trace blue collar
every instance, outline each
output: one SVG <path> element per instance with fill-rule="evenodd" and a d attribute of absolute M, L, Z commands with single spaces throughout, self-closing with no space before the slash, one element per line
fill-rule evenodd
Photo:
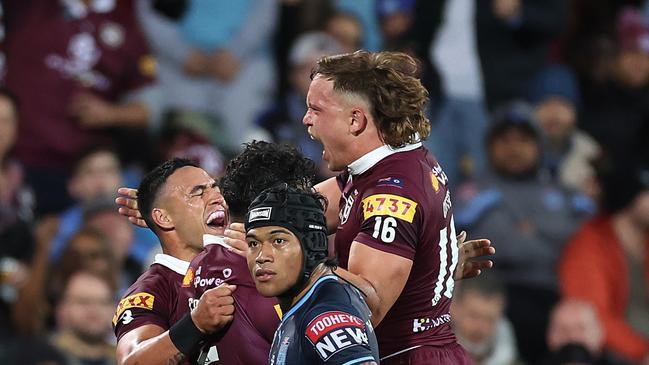
<path fill-rule="evenodd" d="M 322 283 L 329 280 L 334 280 L 338 281 L 338 276 L 330 274 L 322 277 L 318 279 L 304 296 L 282 317 L 282 321 L 284 321 L 298 310 L 313 294 L 316 288 Z"/>

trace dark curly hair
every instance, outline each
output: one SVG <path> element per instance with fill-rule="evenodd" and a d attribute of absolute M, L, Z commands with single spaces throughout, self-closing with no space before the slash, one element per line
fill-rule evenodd
<path fill-rule="evenodd" d="M 297 148 L 287 144 L 270 143 L 261 141 L 254 141 L 245 145 L 244 151 L 229 162 L 225 170 L 225 174 L 221 179 L 219 184 L 223 195 L 228 204 L 231 217 L 236 221 L 243 221 L 249 205 L 262 191 L 281 183 L 285 183 L 289 186 L 305 190 L 311 189 L 315 180 L 316 168 L 313 161 L 303 156 Z"/>
<path fill-rule="evenodd" d="M 355 94 L 364 98 L 369 104 L 384 143 L 394 147 L 398 147 L 427 138 L 430 132 L 430 123 L 424 114 L 424 108 L 428 98 L 428 92 L 418 78 L 419 66 L 417 61 L 409 55 L 399 52 L 377 52 L 357 51 L 353 53 L 324 57 L 320 59 L 311 74 L 311 78 L 321 75 L 325 78 L 333 81 L 333 89 L 339 92 Z"/>

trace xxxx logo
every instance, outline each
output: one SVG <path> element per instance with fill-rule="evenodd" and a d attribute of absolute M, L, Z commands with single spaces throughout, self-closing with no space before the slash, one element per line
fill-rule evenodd
<path fill-rule="evenodd" d="M 152 311 L 155 297 L 151 294 L 145 292 L 141 292 L 129 296 L 121 300 L 118 306 L 115 314 L 113 318 L 113 324 L 115 324 L 122 313 L 126 310 L 132 308 L 140 308 L 150 310 Z"/>

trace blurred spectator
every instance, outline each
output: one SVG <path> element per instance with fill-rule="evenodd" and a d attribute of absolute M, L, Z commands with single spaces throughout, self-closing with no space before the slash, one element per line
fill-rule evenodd
<path fill-rule="evenodd" d="M 581 192 L 595 199 L 598 195 L 593 163 L 600 153 L 598 144 L 590 136 L 576 128 L 580 94 L 576 78 L 570 69 L 561 65 L 554 65 L 543 70 L 532 80 L 528 95 L 535 108 L 535 117 L 539 124 L 543 138 L 543 167 L 550 172 L 551 176 L 565 186 Z"/>
<path fill-rule="evenodd" d="M 517 357 L 516 342 L 511 325 L 504 315 L 506 299 L 506 294 L 503 284 L 492 275 L 483 274 L 476 278 L 458 283 L 455 288 L 451 308 L 451 313 L 453 320 L 453 327 L 459 342 L 467 351 L 476 365 L 509 365 L 517 363 Z"/>
<path fill-rule="evenodd" d="M 428 91 L 430 99 L 427 108 L 435 107 L 439 97 L 439 77 L 430 60 L 429 48 L 439 20 L 437 14 L 441 13 L 442 2 L 432 2 L 421 0 L 377 0 L 377 12 L 381 28 L 382 37 L 384 41 L 383 50 L 405 52 L 418 60 L 418 76 Z"/>
<path fill-rule="evenodd" d="M 15 154 L 26 167 L 28 180 L 36 192 L 37 210 L 39 214 L 58 212 L 67 207 L 70 202 L 65 187 L 74 158 L 82 151 L 98 141 L 120 135 L 119 141 L 130 141 L 129 136 L 134 136 L 137 128 L 143 129 L 148 123 L 149 114 L 147 85 L 151 80 L 155 66 L 133 16 L 132 1 L 100 0 L 39 0 L 27 2 L 19 0 L 6 0 L 2 2 L 6 29 L 5 49 L 6 53 L 6 86 L 17 94 L 22 103 Z"/>
<path fill-rule="evenodd" d="M 463 180 L 467 180 L 482 170 L 486 163 L 484 155 L 484 137 L 488 122 L 488 118 L 484 101 L 482 77 L 476 43 L 475 6 L 480 1 L 470 0 L 454 0 L 445 2 L 442 15 L 442 24 L 431 48 L 432 58 L 440 74 L 443 93 L 441 103 L 433 118 L 433 128 L 426 144 L 442 164 L 452 186 L 459 186 Z"/>
<path fill-rule="evenodd" d="M 224 173 L 225 163 L 223 154 L 214 146 L 222 146 L 226 144 L 222 141 L 223 134 L 213 133 L 212 121 L 205 114 L 194 112 L 170 112 L 165 119 L 157 145 L 160 150 L 157 159 L 161 163 L 174 157 L 190 159 L 195 162 L 211 176 L 217 179 Z"/>
<path fill-rule="evenodd" d="M 582 90 L 584 95 L 583 115 L 579 119 L 581 128 L 595 138 L 609 157 L 616 161 L 638 161 L 640 156 L 648 156 L 649 132 L 649 26 L 638 10 L 626 8 L 619 14 L 616 27 L 618 51 L 610 74 L 605 83 L 585 80 Z"/>
<path fill-rule="evenodd" d="M 649 361 L 649 251 L 649 169 L 643 169 L 626 161 L 614 161 L 609 170 L 602 173 L 603 199 L 604 214 L 594 218 L 583 225 L 570 242 L 563 253 L 559 269 L 563 294 L 567 297 L 580 299 L 592 303 L 595 307 L 604 327 L 606 347 L 618 354 L 636 362 Z"/>
<path fill-rule="evenodd" d="M 118 188 L 122 185 L 121 164 L 115 151 L 107 146 L 98 145 L 90 148 L 79 155 L 68 184 L 69 194 L 75 199 L 77 203 L 62 213 L 59 218 L 59 228 L 51 246 L 51 258 L 54 262 L 60 257 L 68 240 L 83 226 L 83 212 L 84 206 L 90 204 L 94 201 L 102 198 L 110 200 L 115 196 Z M 138 228 L 136 232 L 135 243 L 132 248 L 132 255 L 142 262 L 153 247 L 157 247 L 155 236 L 148 229 Z"/>
<path fill-rule="evenodd" d="M 38 337 L 32 338 L 14 338 L 1 344 L 6 347 L 7 351 L 0 354 L 0 362 L 3 364 L 38 365 L 74 365 L 67 362 L 65 355 L 55 348 L 47 339 Z"/>
<path fill-rule="evenodd" d="M 495 122 L 487 133 L 487 153 L 491 167 L 474 181 L 460 187 L 457 200 L 460 204 L 455 215 L 456 224 L 478 236 L 487 237 L 496 243 L 497 252 L 494 258 L 494 271 L 501 277 L 507 288 L 507 315 L 514 327 L 521 357 L 526 361 L 541 360 L 545 354 L 544 335 L 549 313 L 557 298 L 558 282 L 555 268 L 562 248 L 581 220 L 590 206 L 555 182 L 544 179 L 539 168 L 541 160 L 540 136 L 534 124 L 531 107 L 520 104 L 505 107 L 496 114 Z"/>
<path fill-rule="evenodd" d="M 111 288 L 117 290 L 121 277 L 121 270 L 114 251 L 111 246 L 109 239 L 103 232 L 93 228 L 85 227 L 72 236 L 59 260 L 53 264 L 50 273 L 47 284 L 48 288 L 48 298 L 53 303 L 59 300 L 65 286 L 71 275 L 78 270 L 89 271 L 110 279 Z"/>
<path fill-rule="evenodd" d="M 526 88 L 531 78 L 548 63 L 550 56 L 550 44 L 564 29 L 568 12 L 568 2 L 563 0 L 488 0 L 484 1 L 476 1 L 476 20 L 477 48 L 480 59 L 484 86 L 485 99 L 488 107 L 492 110 L 497 106 L 512 99 L 520 98 L 525 95 Z"/>
<path fill-rule="evenodd" d="M 35 336 L 44 334 L 45 326 L 45 318 L 49 313 L 49 309 L 46 299 L 46 284 L 51 279 L 49 276 L 50 266 L 49 255 L 52 239 L 56 233 L 58 225 L 58 219 L 53 216 L 47 216 L 39 221 L 34 230 L 35 245 L 33 257 L 29 267 L 29 272 L 28 285 L 24 285 L 19 291 L 10 313 L 12 317 L 17 334 L 24 336 Z"/>
<path fill-rule="evenodd" d="M 597 365 L 630 365 L 629 363 L 617 358 L 604 349 L 604 331 L 593 306 L 583 301 L 572 299 L 564 299 L 558 303 L 552 311 L 547 333 L 547 343 L 551 353 L 550 357 L 542 364 L 549 365 L 554 365 L 576 363 L 581 363 Z"/>
<path fill-rule="evenodd" d="M 351 14 L 357 18 L 362 26 L 362 41 L 361 48 L 370 51 L 378 51 L 383 49 L 383 42 L 381 35 L 377 11 L 377 4 L 378 0 L 332 0 L 332 1 L 337 12 Z M 396 0 L 395 3 L 401 1 L 403 0 Z"/>
<path fill-rule="evenodd" d="M 107 341 L 111 332 L 111 320 L 115 303 L 115 292 L 106 278 L 89 271 L 76 271 L 69 279 L 65 285 L 61 299 L 56 308 L 56 316 L 57 328 L 51 339 L 52 344 L 66 356 L 71 365 L 109 365 L 116 364 L 115 355 L 115 346 Z"/>
<path fill-rule="evenodd" d="M 357 17 L 350 13 L 337 12 L 331 15 L 331 17 L 327 20 L 324 31 L 332 37 L 338 42 L 340 49 L 337 53 L 351 53 L 362 48 L 364 34 L 362 25 Z"/>
<path fill-rule="evenodd" d="M 273 95 L 276 80 L 270 44 L 271 38 L 277 19 L 277 3 L 273 0 L 215 1 L 207 0 L 194 0 L 189 2 L 183 16 L 176 21 L 166 17 L 156 11 L 149 0 L 138 0 L 137 5 L 139 19 L 157 57 L 159 65 L 159 85 L 163 95 L 162 106 L 164 110 L 194 111 L 208 114 L 221 122 L 228 137 L 226 148 L 239 149 L 241 143 L 254 137 L 264 136 L 254 125 L 255 118 L 270 102 Z"/>
<path fill-rule="evenodd" d="M 303 118 L 306 112 L 306 96 L 310 82 L 310 73 L 316 62 L 322 56 L 340 53 L 340 45 L 336 40 L 325 33 L 319 32 L 311 32 L 300 36 L 292 47 L 289 57 L 290 68 L 289 73 L 289 82 L 290 88 L 286 96 L 277 101 L 274 106 L 260 116 L 259 124 L 270 132 L 275 142 L 289 143 L 300 148 L 303 154 L 318 164 L 319 175 L 318 179 L 332 175 L 322 159 L 322 147 L 320 143 L 311 139 L 302 123 Z"/>
<path fill-rule="evenodd" d="M 134 256 L 131 249 L 134 243 L 134 226 L 124 219 L 115 208 L 115 204 L 113 199 L 106 199 L 104 198 L 93 201 L 84 207 L 84 226 L 99 231 L 106 237 L 117 266 L 121 272 L 119 273 L 118 292 L 120 294 L 134 282 L 151 263 Z M 143 257 L 143 258 L 151 258 L 151 249 Z"/>
<path fill-rule="evenodd" d="M 416 0 L 377 0 L 377 9 L 380 27 L 383 40 L 383 50 L 402 51 L 412 54 L 412 51 L 408 52 L 407 38 L 413 25 L 415 18 L 415 14 Z"/>
<path fill-rule="evenodd" d="M 16 298 L 17 291 L 26 281 L 28 277 L 28 265 L 32 255 L 34 246 L 31 228 L 33 221 L 33 195 L 23 181 L 23 172 L 20 164 L 7 155 L 15 141 L 17 126 L 17 101 L 10 92 L 4 89 L 0 89 L 0 251 L 0 338 L 10 334 L 9 312 L 11 305 Z"/>

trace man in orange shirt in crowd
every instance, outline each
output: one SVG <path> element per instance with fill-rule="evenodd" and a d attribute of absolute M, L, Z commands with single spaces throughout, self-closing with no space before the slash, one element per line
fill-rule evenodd
<path fill-rule="evenodd" d="M 615 166 L 615 168 L 603 174 L 601 181 L 604 189 L 603 207 L 606 214 L 594 218 L 585 224 L 566 247 L 559 269 L 562 292 L 564 296 L 581 299 L 594 304 L 605 330 L 605 346 L 619 355 L 644 365 L 649 364 L 649 312 L 647 308 L 649 289 L 649 169 L 632 166 Z"/>

